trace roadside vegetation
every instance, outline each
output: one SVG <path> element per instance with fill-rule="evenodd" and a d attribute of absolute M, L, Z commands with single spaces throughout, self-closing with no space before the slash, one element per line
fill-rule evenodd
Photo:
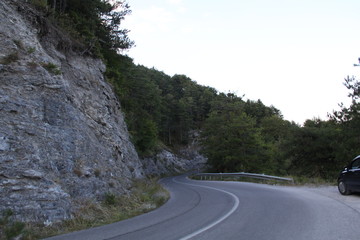
<path fill-rule="evenodd" d="M 41 238 L 94 227 L 112 223 L 123 220 L 148 212 L 157 208 L 164 204 L 168 200 L 169 196 L 168 192 L 159 184 L 154 180 L 140 180 L 136 181 L 130 194 L 126 195 L 117 196 L 111 193 L 106 193 L 103 200 L 101 203 L 89 200 L 82 201 L 79 205 L 81 206 L 74 215 L 74 218 L 63 222 L 46 227 L 40 226 L 40 228 L 33 228 L 35 231 Z"/>
<path fill-rule="evenodd" d="M 5 211 L 0 219 L 0 240 L 6 240 L 17 239 L 28 240 L 39 239 L 56 235 L 108 224 L 123 220 L 148 212 L 157 208 L 164 204 L 168 200 L 169 196 L 168 192 L 158 183 L 156 179 L 140 180 L 135 182 L 130 194 L 126 195 L 117 196 L 111 193 L 107 193 L 104 197 L 102 201 L 84 200 L 76 204 L 80 207 L 74 212 L 74 218 L 60 223 L 55 223 L 47 226 L 20 222 L 12 220 L 12 210 Z"/>
<path fill-rule="evenodd" d="M 0 220 L 0 240 L 10 240 L 15 238 L 16 237 L 20 237 L 24 240 L 29 239 L 35 239 L 33 234 L 27 228 L 25 223 L 17 221 L 12 221 L 13 211 L 9 209 L 1 213 Z"/>

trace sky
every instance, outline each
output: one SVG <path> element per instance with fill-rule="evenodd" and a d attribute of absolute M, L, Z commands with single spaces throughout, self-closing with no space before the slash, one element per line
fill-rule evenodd
<path fill-rule="evenodd" d="M 301 124 L 308 119 L 320 118 L 327 121 L 327 114 L 339 109 L 338 103 L 349 105 L 350 99 L 347 95 L 348 91 L 342 83 L 347 76 L 360 76 L 360 67 L 353 67 L 360 56 L 360 0 L 354 0 L 174 0 L 127 0 L 132 12 L 122 23 L 122 27 L 130 30 L 129 36 L 136 46 L 124 53 L 134 59 L 135 63 L 159 70 L 171 76 L 175 74 L 184 74 L 199 84 L 212 87 L 221 92 L 231 92 L 250 100 L 261 100 L 266 106 L 273 106 L 280 110 L 284 119 Z"/>

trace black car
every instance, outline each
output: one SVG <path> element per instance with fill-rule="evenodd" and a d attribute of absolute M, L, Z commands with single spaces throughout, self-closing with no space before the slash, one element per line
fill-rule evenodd
<path fill-rule="evenodd" d="M 356 157 L 355 157 L 348 166 L 343 169 L 339 175 L 338 180 L 338 188 L 339 192 L 343 195 L 347 195 L 353 192 L 360 192 L 360 155 Z"/>

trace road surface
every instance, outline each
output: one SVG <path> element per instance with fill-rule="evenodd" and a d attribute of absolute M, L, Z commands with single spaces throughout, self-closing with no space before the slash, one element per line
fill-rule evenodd
<path fill-rule="evenodd" d="M 302 188 L 294 187 L 273 186 L 261 184 L 238 182 L 194 181 L 183 176 L 162 179 L 162 184 L 169 190 L 171 197 L 169 201 L 161 207 L 149 213 L 116 223 L 104 226 L 54 237 L 49 239 L 56 240 L 68 239 L 89 240 L 93 239 L 120 240 L 173 240 L 197 239 L 212 240 L 226 239 L 247 240 L 251 239 L 262 240 L 290 240 L 345 240 L 360 239 L 360 211 L 338 200 Z"/>

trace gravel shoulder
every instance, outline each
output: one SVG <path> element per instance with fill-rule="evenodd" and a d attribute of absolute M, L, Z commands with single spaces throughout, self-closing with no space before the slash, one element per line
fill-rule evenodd
<path fill-rule="evenodd" d="M 300 187 L 294 187 L 299 189 L 300 190 L 306 191 L 324 196 L 330 198 L 343 204 L 346 205 L 351 208 L 360 213 L 360 193 L 348 195 L 345 196 L 340 194 L 337 188 L 337 186 L 302 186 Z"/>

